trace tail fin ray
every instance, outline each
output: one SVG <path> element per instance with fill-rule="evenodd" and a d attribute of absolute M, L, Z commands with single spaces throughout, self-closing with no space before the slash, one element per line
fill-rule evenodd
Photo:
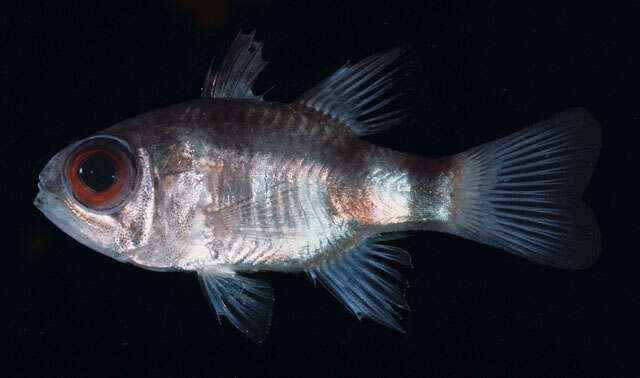
<path fill-rule="evenodd" d="M 455 194 L 457 208 L 451 232 L 464 237 L 500 248 L 543 264 L 570 269 L 580 269 L 588 267 L 594 263 L 600 253 L 600 236 L 596 220 L 592 212 L 580 199 L 596 163 L 601 143 L 600 130 L 597 121 L 584 109 L 571 109 L 505 138 L 469 150 L 456 157 L 460 171 Z"/>

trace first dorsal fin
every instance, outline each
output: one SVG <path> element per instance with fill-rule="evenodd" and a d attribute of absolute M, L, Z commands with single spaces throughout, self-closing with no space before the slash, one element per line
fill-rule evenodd
<path fill-rule="evenodd" d="M 262 101 L 262 96 L 255 95 L 252 91 L 252 86 L 258 76 L 268 63 L 262 59 L 262 49 L 263 43 L 254 41 L 255 30 L 248 34 L 238 34 L 218 71 L 214 73 L 213 66 L 213 62 L 209 69 L 204 82 L 201 95 L 204 98 L 236 98 L 253 99 Z"/>
<path fill-rule="evenodd" d="M 404 110 L 387 111 L 387 105 L 394 100 L 395 96 L 385 96 L 390 88 L 395 84 L 399 77 L 398 73 L 399 69 L 386 70 L 398 57 L 404 53 L 404 48 L 396 48 L 389 51 L 371 56 L 355 64 L 346 64 L 330 76 L 298 98 L 296 102 L 317 110 L 338 120 L 348 126 L 359 136 L 372 134 L 400 123 L 404 117 Z"/>

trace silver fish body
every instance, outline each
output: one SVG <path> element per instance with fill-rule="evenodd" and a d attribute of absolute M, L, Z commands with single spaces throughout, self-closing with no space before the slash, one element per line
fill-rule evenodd
<path fill-rule="evenodd" d="M 383 71 L 401 53 L 398 49 L 345 66 L 292 104 L 268 103 L 252 93 L 251 85 L 265 64 L 260 57 L 261 44 L 253 41 L 253 35 L 239 35 L 218 72 L 207 75 L 202 98 L 146 113 L 120 123 L 68 147 L 52 158 L 41 174 L 36 205 L 57 226 L 83 244 L 117 260 L 160 271 L 173 270 L 196 271 L 214 309 L 255 341 L 262 342 L 269 328 L 274 297 L 267 283 L 242 275 L 253 271 L 307 272 L 314 282 L 319 281 L 356 314 L 401 331 L 396 308 L 408 308 L 402 289 L 402 277 L 391 264 L 411 264 L 407 253 L 382 242 L 391 233 L 408 230 L 431 230 L 447 232 L 495 246 L 540 263 L 574 269 L 590 266 L 599 254 L 599 233 L 592 212 L 578 200 L 596 161 L 600 143 L 598 124 L 584 110 L 572 110 L 505 138 L 456 155 L 431 160 L 372 145 L 358 137 L 398 122 L 395 112 L 378 113 L 388 103 L 382 97 L 394 74 Z"/>
<path fill-rule="evenodd" d="M 164 270 L 196 270 L 202 266 L 223 265 L 236 271 L 249 270 L 303 271 L 323 260 L 330 259 L 373 234 L 414 229 L 418 223 L 423 229 L 444 227 L 453 208 L 451 193 L 454 176 L 450 159 L 428 160 L 376 146 L 357 138 L 354 133 L 325 115 L 301 106 L 243 100 L 221 100 L 201 99 L 154 111 L 117 124 L 93 137 L 109 136 L 125 141 L 141 163 L 141 184 L 147 197 L 119 210 L 120 236 L 101 246 L 143 267 Z M 52 186 L 44 179 L 43 186 Z"/>

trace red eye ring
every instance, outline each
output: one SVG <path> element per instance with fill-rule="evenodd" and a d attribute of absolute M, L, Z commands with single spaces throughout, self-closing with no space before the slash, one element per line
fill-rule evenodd
<path fill-rule="evenodd" d="M 135 167 L 129 151 L 118 141 L 113 138 L 92 138 L 81 145 L 72 152 L 67 159 L 65 174 L 67 184 L 75 199 L 83 205 L 94 210 L 110 210 L 122 204 L 135 185 Z M 85 162 L 97 154 L 102 154 L 112 161 L 115 171 L 115 179 L 112 185 L 101 191 L 97 191 L 87 185 L 80 175 L 80 169 Z"/>

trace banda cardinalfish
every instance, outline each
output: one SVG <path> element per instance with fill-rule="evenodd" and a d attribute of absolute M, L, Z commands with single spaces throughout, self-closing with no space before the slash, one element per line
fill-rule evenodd
<path fill-rule="evenodd" d="M 397 48 L 344 66 L 291 103 L 268 102 L 251 90 L 254 82 L 266 64 L 253 34 L 239 33 L 217 72 L 209 69 L 200 98 L 127 119 L 63 149 L 52 158 L 40 174 L 35 205 L 59 228 L 86 246 L 119 261 L 158 271 L 194 271 L 215 311 L 256 342 L 263 342 L 271 324 L 274 296 L 269 283 L 250 277 L 255 271 L 306 272 L 314 283 L 319 282 L 359 318 L 368 318 L 401 332 L 401 310 L 409 308 L 403 292 L 407 283 L 394 265 L 411 265 L 409 253 L 383 242 L 394 238 L 394 233 L 416 229 L 445 232 L 499 248 L 539 263 L 566 269 L 582 269 L 591 266 L 599 255 L 601 243 L 596 219 L 581 198 L 598 157 L 601 141 L 599 125 L 585 109 L 571 109 L 511 135 L 454 155 L 434 159 L 415 156 L 374 145 L 359 138 L 400 123 L 403 115 L 396 111 L 384 111 L 391 100 L 388 90 L 399 74 L 392 64 L 403 51 Z"/>

